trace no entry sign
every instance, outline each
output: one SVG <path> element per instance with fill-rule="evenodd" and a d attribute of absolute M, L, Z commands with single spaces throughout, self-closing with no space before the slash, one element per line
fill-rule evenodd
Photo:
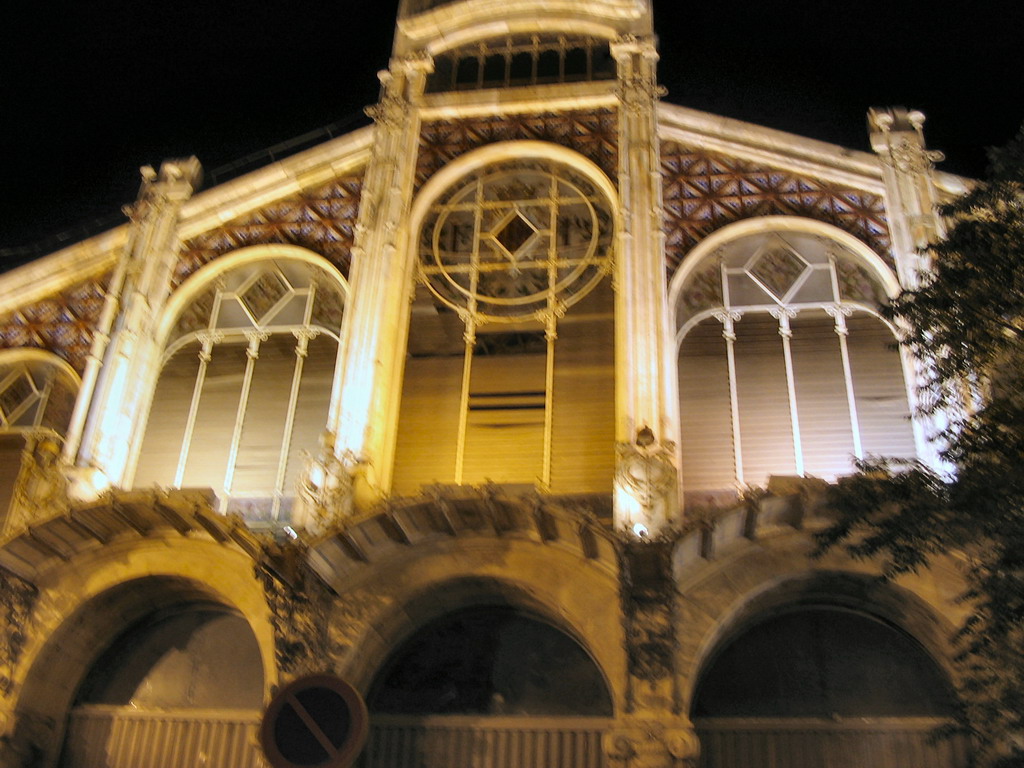
<path fill-rule="evenodd" d="M 305 677 L 294 681 L 276 695 L 264 714 L 260 732 L 260 741 L 266 757 L 274 768 L 345 768 L 355 759 L 365 742 L 368 728 L 368 717 L 365 705 L 357 691 L 345 681 L 330 675 L 323 674 Z"/>

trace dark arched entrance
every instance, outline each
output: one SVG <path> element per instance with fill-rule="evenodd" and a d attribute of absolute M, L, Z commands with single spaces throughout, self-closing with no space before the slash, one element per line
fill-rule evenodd
<path fill-rule="evenodd" d="M 427 623 L 398 647 L 378 673 L 367 696 L 371 722 L 371 738 L 362 759 L 364 766 L 416 765 L 425 768 L 467 764 L 534 766 L 599 766 L 601 762 L 601 734 L 613 712 L 612 698 L 602 673 L 586 651 L 568 635 L 536 617 L 508 606 L 485 606 L 457 610 Z"/>
<path fill-rule="evenodd" d="M 955 714 L 956 700 L 944 672 L 922 646 L 904 631 L 864 613 L 832 606 L 803 606 L 754 621 L 715 652 L 701 675 L 691 711 L 702 741 L 702 768 L 735 768 L 755 764 L 789 768 L 819 765 L 831 768 L 887 768 L 956 768 L 967 764 L 966 743 L 956 740 L 932 741 L 929 737 L 935 728 Z"/>

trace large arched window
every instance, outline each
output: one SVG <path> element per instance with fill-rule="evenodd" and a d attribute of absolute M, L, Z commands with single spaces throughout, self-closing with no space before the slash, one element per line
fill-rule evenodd
<path fill-rule="evenodd" d="M 327 422 L 336 365 L 344 299 L 341 280 L 307 261 L 278 258 L 251 261 L 220 275 L 213 283 L 199 292 L 179 315 L 168 341 L 135 476 L 135 486 L 210 487 L 220 496 L 222 510 L 241 512 L 249 521 L 288 520 L 303 451 L 314 451 Z"/>
<path fill-rule="evenodd" d="M 555 492 L 610 492 L 614 444 L 613 303 L 610 282 L 614 225 L 609 194 L 592 177 L 563 162 L 521 151 L 522 159 L 497 161 L 458 176 L 432 198 L 418 230 L 418 288 L 412 310 L 396 451 L 393 488 L 403 494 L 432 483 L 479 483 L 534 484 Z M 503 156 L 515 155 L 518 147 L 510 145 Z"/>
<path fill-rule="evenodd" d="M 915 456 L 915 445 L 902 361 L 891 329 L 876 312 L 887 292 L 873 266 L 849 245 L 808 228 L 766 228 L 728 239 L 690 268 L 677 294 L 683 484 L 689 499 L 701 501 L 748 486 L 765 486 L 771 475 L 815 476 L 830 480 L 852 471 L 854 459 L 872 455 Z"/>
<path fill-rule="evenodd" d="M 64 435 L 70 421 L 79 384 L 78 377 L 67 364 L 49 353 L 38 350 L 13 350 L 0 355 L 0 430 L 22 431 L 43 428 Z"/>

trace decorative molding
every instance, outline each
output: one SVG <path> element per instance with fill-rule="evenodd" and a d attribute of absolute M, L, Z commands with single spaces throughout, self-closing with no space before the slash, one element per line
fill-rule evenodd
<path fill-rule="evenodd" d="M 573 111 L 562 113 L 517 114 L 496 116 L 459 118 L 424 122 L 420 136 L 420 148 L 416 172 L 417 189 L 437 171 L 459 156 L 485 145 L 503 141 L 536 140 L 554 143 L 573 149 L 597 164 L 611 180 L 617 178 L 618 130 L 616 113 L 608 108 L 589 111 Z"/>
<path fill-rule="evenodd" d="M 271 204 L 258 211 L 232 220 L 190 239 L 183 244 L 172 282 L 176 288 L 191 274 L 209 262 L 231 251 L 248 246 L 279 243 L 300 246 L 320 254 L 333 264 L 347 277 L 349 271 L 356 223 L 359 211 L 362 186 L 362 176 L 349 176 L 339 178 L 323 186 Z"/>
<path fill-rule="evenodd" d="M 30 630 L 32 612 L 39 593 L 34 585 L 0 568 L 0 614 L 3 618 L 3 623 L 0 629 L 0 697 L 7 697 L 14 688 L 15 672 Z"/>
<path fill-rule="evenodd" d="M 738 220 L 771 215 L 797 215 L 828 222 L 855 236 L 874 250 L 890 267 L 894 267 L 891 240 L 884 200 L 881 195 L 804 176 L 788 171 L 714 154 L 672 142 L 663 142 L 661 150 L 661 160 L 664 183 L 663 199 L 665 208 L 666 264 L 669 273 L 674 272 L 692 248 L 710 233 Z"/>
<path fill-rule="evenodd" d="M 60 459 L 60 440 L 49 430 L 41 430 L 26 436 L 25 447 L 22 452 L 21 467 L 13 491 L 9 517 L 5 529 L 9 531 L 25 528 L 40 519 L 66 513 L 70 508 L 68 493 L 68 482 L 64 466 Z"/>
<path fill-rule="evenodd" d="M 670 720 L 652 719 L 630 719 L 605 734 L 603 746 L 609 764 L 623 768 L 696 768 L 699 762 L 700 750 L 699 739 L 691 723 L 683 718 L 674 718 Z"/>
<path fill-rule="evenodd" d="M 306 548 L 297 544 L 267 545 L 262 560 L 255 565 L 254 573 L 262 587 L 270 611 L 274 632 L 276 662 L 283 681 L 305 675 L 329 671 L 331 667 L 330 655 L 331 643 L 328 631 L 328 619 L 330 598 L 328 590 L 305 565 Z"/>

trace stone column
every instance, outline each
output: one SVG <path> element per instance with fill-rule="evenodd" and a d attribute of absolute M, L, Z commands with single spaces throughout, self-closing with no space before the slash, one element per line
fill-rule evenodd
<path fill-rule="evenodd" d="M 919 286 L 919 274 L 929 269 L 928 247 L 945 235 L 944 223 L 937 212 L 938 196 L 934 176 L 934 163 L 943 160 L 942 152 L 927 151 L 923 134 L 924 113 L 897 107 L 886 109 L 870 109 L 868 116 L 871 143 L 881 162 L 886 192 L 886 206 L 892 238 L 893 254 L 900 283 L 905 289 Z M 912 421 L 919 456 L 936 469 L 947 471 L 952 468 L 940 458 L 937 445 L 929 438 L 941 432 L 946 421 L 942 413 L 926 416 L 915 415 Z M 901 349 L 905 371 L 910 379 L 920 382 L 927 378 L 927 361 L 913 359 L 906 349 Z"/>
<path fill-rule="evenodd" d="M 672 554 L 677 542 L 676 536 L 666 535 L 654 539 L 639 540 L 624 532 L 620 537 L 619 556 L 620 595 L 624 630 L 628 677 L 626 681 L 624 710 L 604 739 L 604 748 L 610 764 L 624 768 L 695 768 L 700 752 L 699 741 L 686 713 L 679 685 L 676 592 L 672 571 Z"/>
<path fill-rule="evenodd" d="M 934 163 L 943 160 L 943 153 L 926 150 L 923 133 L 924 113 L 898 108 L 872 109 L 867 113 L 872 147 L 881 160 L 887 200 L 887 210 L 899 280 L 904 287 L 917 286 L 917 273 L 928 266 L 922 254 L 930 245 L 944 235 L 943 223 L 936 210 L 938 201 L 933 177 Z"/>
<path fill-rule="evenodd" d="M 652 38 L 625 36 L 613 43 L 612 52 L 617 62 L 619 107 L 619 187 L 622 225 L 615 276 L 616 290 L 616 381 L 618 464 L 616 475 L 615 526 L 635 531 L 641 535 L 652 535 L 676 518 L 678 507 L 679 478 L 676 442 L 678 431 L 678 401 L 674 371 L 674 340 L 669 319 L 664 254 L 662 183 L 655 103 L 663 92 L 656 80 L 657 55 Z"/>
<path fill-rule="evenodd" d="M 376 123 L 375 146 L 365 178 L 352 258 L 351 302 L 346 311 L 343 333 L 344 366 L 340 398 L 331 416 L 337 430 L 336 453 L 352 474 L 355 506 L 365 508 L 379 499 L 389 485 L 392 437 L 400 396 L 402 367 L 412 285 L 412 260 L 406 250 L 408 213 L 413 192 L 420 128 L 419 104 L 432 62 L 427 56 L 413 56 L 393 61 L 389 70 L 381 72 L 382 100 L 368 111 Z"/>
<path fill-rule="evenodd" d="M 143 410 L 155 378 L 160 351 L 155 334 L 161 313 L 171 292 L 171 280 L 180 245 L 176 232 L 181 206 L 191 197 L 201 178 L 200 163 L 194 158 L 163 162 L 158 173 L 148 166 L 142 169 L 143 182 L 138 201 L 127 210 L 134 230 L 130 246 L 124 253 L 124 283 L 121 306 L 106 350 L 73 469 L 71 493 L 80 496 L 94 495 L 109 486 L 120 486 L 125 480 Z"/>

